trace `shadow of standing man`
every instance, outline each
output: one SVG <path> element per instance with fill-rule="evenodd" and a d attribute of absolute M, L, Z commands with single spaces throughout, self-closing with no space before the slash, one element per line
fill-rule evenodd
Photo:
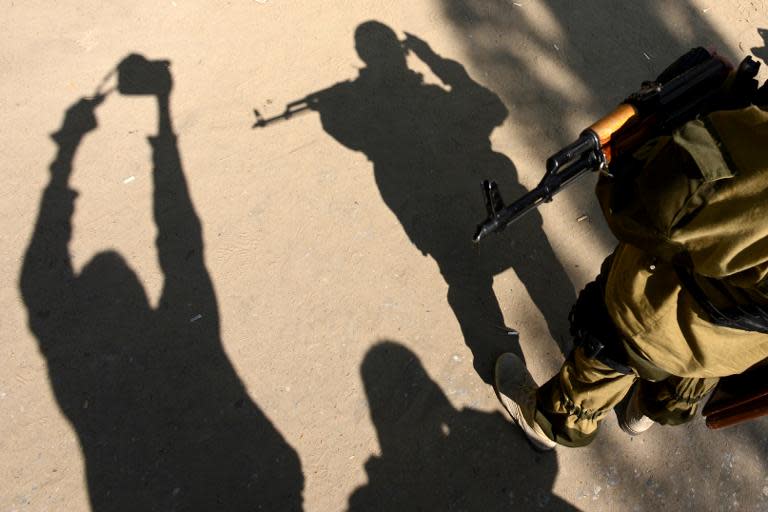
<path fill-rule="evenodd" d="M 249 396 L 222 347 L 216 296 L 204 262 L 202 230 L 188 191 L 170 115 L 172 80 L 167 62 L 150 61 L 133 54 L 120 63 L 118 88 L 125 94 L 150 94 L 156 96 L 159 109 L 159 133 L 149 139 L 153 152 L 154 216 L 158 231 L 156 243 L 164 280 L 159 306 L 152 310 L 138 277 L 119 254 L 113 251 L 98 253 L 76 276 L 68 250 L 76 192 L 68 187 L 74 156 L 86 133 L 96 128 L 95 108 L 105 96 L 80 100 L 67 111 L 62 127 L 52 136 L 59 149 L 50 168 L 50 181 L 43 194 L 38 219 L 23 263 L 20 285 L 29 316 L 29 324 L 46 359 L 51 382 L 58 404 L 76 431 L 84 456 L 90 501 L 93 510 L 159 511 L 176 510 L 302 510 L 303 477 L 298 456 Z"/>
<path fill-rule="evenodd" d="M 759 35 L 763 38 L 763 46 L 759 47 L 753 47 L 751 50 L 754 56 L 760 59 L 768 65 L 768 29 L 762 28 L 758 28 L 757 31 Z"/>
<path fill-rule="evenodd" d="M 427 374 L 416 355 L 401 344 L 385 340 L 377 344 L 366 354 L 361 371 L 372 419 L 376 429 L 381 455 L 369 458 L 365 464 L 369 482 L 354 491 L 349 500 L 349 511 L 462 511 L 527 510 L 569 511 L 577 509 L 551 492 L 558 471 L 556 453 L 537 453 L 531 449 L 521 432 L 512 432 L 508 421 L 498 412 L 485 412 L 469 408 L 455 409 L 440 388 Z"/>
<path fill-rule="evenodd" d="M 460 63 L 439 56 L 422 40 L 409 34 L 402 44 L 392 29 L 376 20 L 360 24 L 355 33 L 355 48 L 366 65 L 354 81 L 341 83 L 323 92 L 311 106 L 319 112 L 324 130 L 346 147 L 364 153 L 373 164 L 375 179 L 383 200 L 398 218 L 410 240 L 423 254 L 434 258 L 448 286 L 448 300 L 461 327 L 466 343 L 473 352 L 475 369 L 486 382 L 490 382 L 492 365 L 499 353 L 517 349 L 515 338 L 509 336 L 497 298 L 492 288 L 494 276 L 512 267 L 546 320 L 553 338 L 560 343 L 569 343 L 569 338 L 557 335 L 567 332 L 567 309 L 573 301 L 573 286 L 555 255 L 543 230 L 539 212 L 531 213 L 515 225 L 514 234 L 495 237 L 478 252 L 470 239 L 485 210 L 479 184 L 485 178 L 496 179 L 506 197 L 518 197 L 527 191 L 516 180 L 516 170 L 509 158 L 491 149 L 490 135 L 507 117 L 508 111 L 496 94 L 472 80 Z M 408 69 L 406 58 L 408 50 L 425 62 L 446 87 L 424 84 L 422 76 Z M 562 353 L 569 353 L 570 346 L 560 346 Z"/>

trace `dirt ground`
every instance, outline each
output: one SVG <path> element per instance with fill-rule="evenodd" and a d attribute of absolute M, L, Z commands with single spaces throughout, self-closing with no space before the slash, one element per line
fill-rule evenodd
<path fill-rule="evenodd" d="M 4 1 L 0 51 L 0 142 L 5 187 L 0 194 L 0 309 L 0 511 L 161 510 L 656 510 L 768 510 L 768 421 L 757 421 L 714 433 L 698 421 L 680 428 L 656 427 L 640 438 L 628 438 L 610 416 L 595 443 L 586 448 L 539 454 L 506 421 L 486 378 L 491 353 L 519 346 L 539 383 L 556 371 L 568 346 L 566 315 L 577 291 L 594 276 L 614 243 L 597 209 L 591 176 L 506 233 L 475 249 L 469 239 L 484 214 L 479 182 L 495 176 L 508 200 L 537 183 L 546 157 L 692 45 L 712 46 L 736 60 L 751 52 L 766 59 L 766 1 L 555 0 L 301 1 L 282 0 L 70 2 Z M 82 97 L 93 95 L 103 78 L 131 52 L 169 61 L 173 80 L 170 108 L 173 132 L 158 130 L 158 104 L 149 96 L 112 93 L 96 109 L 97 127 L 64 151 L 49 136 L 61 128 L 66 110 Z M 281 114 L 287 103 L 311 96 L 313 110 L 254 130 L 254 107 L 265 117 Z M 387 48 L 386 26 L 401 40 L 413 33 L 408 73 Z M 391 78 L 377 84 L 366 80 L 363 59 L 391 66 Z M 153 182 L 153 165 L 170 178 Z"/>

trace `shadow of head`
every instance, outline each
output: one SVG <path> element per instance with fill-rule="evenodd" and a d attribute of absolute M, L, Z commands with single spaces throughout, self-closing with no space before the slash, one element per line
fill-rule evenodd
<path fill-rule="evenodd" d="M 355 48 L 360 58 L 370 70 L 387 70 L 406 69 L 406 52 L 394 31 L 386 25 L 377 21 L 367 21 L 358 26 L 355 32 Z"/>
<path fill-rule="evenodd" d="M 149 304 L 144 290 L 138 277 L 119 253 L 110 250 L 98 253 L 85 265 L 77 280 L 86 312 L 98 314 L 91 319 L 113 326 L 119 325 L 124 318 L 135 322 L 137 315 L 149 312 Z"/>
<path fill-rule="evenodd" d="M 441 398 L 442 394 L 437 386 L 428 376 L 416 355 L 404 346 L 391 341 L 382 341 L 373 347 L 366 355 L 361 367 L 362 378 L 370 406 L 372 419 L 378 424 L 390 424 L 413 412 L 414 404 L 425 401 L 423 397 L 431 395 L 435 398 Z"/>

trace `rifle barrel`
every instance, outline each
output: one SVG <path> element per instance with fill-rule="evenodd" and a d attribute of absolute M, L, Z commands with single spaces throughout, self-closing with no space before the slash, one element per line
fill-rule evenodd
<path fill-rule="evenodd" d="M 264 118 L 255 110 L 256 120 L 252 128 L 262 128 L 279 121 L 289 119 L 295 115 L 310 109 L 310 103 L 306 100 L 303 100 L 295 102 L 288 105 L 283 113 L 269 118 Z"/>
<path fill-rule="evenodd" d="M 579 178 L 599 167 L 600 161 L 594 153 L 591 153 L 559 172 L 548 175 L 533 189 L 479 225 L 473 239 L 476 244 L 491 233 L 501 231 L 530 211 L 535 209 L 543 202 L 550 202 L 553 196 L 560 192 L 568 185 L 574 182 Z"/>

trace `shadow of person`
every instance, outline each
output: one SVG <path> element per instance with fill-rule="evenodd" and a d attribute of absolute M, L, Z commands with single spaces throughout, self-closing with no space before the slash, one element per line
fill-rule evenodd
<path fill-rule="evenodd" d="M 574 300 L 573 286 L 554 253 L 543 230 L 541 216 L 534 211 L 501 236 L 493 237 L 478 251 L 471 242 L 476 225 L 486 215 L 480 185 L 483 178 L 496 179 L 506 197 L 518 197 L 527 191 L 516 180 L 516 168 L 506 156 L 493 151 L 489 137 L 509 114 L 498 96 L 472 80 L 460 63 L 440 57 L 423 41 L 409 34 L 404 46 L 425 62 L 446 87 L 425 84 L 421 76 L 408 68 L 404 48 L 391 28 L 371 20 L 359 26 L 355 34 L 356 50 L 366 65 L 354 81 L 341 83 L 323 92 L 311 105 L 319 112 L 324 130 L 346 147 L 364 153 L 373 164 L 374 176 L 383 200 L 398 218 L 410 240 L 424 254 L 435 259 L 448 286 L 448 301 L 461 327 L 465 342 L 473 352 L 475 369 L 486 382 L 490 382 L 492 365 L 497 355 L 510 350 L 519 352 L 508 333 L 497 298 L 492 288 L 494 276 L 512 267 L 546 320 L 553 338 L 560 341 L 566 331 L 567 308 Z M 562 340 L 561 352 L 568 353 L 567 341 Z"/>
<path fill-rule="evenodd" d="M 384 341 L 376 345 L 366 354 L 361 370 L 372 419 L 377 432 L 381 455 L 369 458 L 365 465 L 369 483 L 355 490 L 349 500 L 349 511 L 398 510 L 449 511 L 454 510 L 577 510 L 551 492 L 557 473 L 557 460 L 554 452 L 538 453 L 532 449 L 522 434 L 498 413 L 488 413 L 468 408 L 456 410 L 436 383 L 429 378 L 417 357 L 409 350 L 396 342 Z"/>
<path fill-rule="evenodd" d="M 752 54 L 756 57 L 760 59 L 768 66 L 768 29 L 762 28 L 757 29 L 758 33 L 763 39 L 763 47 L 755 47 L 751 49 Z"/>
<path fill-rule="evenodd" d="M 152 309 L 137 276 L 122 257 L 112 250 L 98 254 L 76 275 L 68 252 L 76 193 L 68 187 L 74 155 L 85 134 L 96 127 L 94 110 L 104 97 L 80 101 L 67 111 L 62 128 L 52 136 L 59 149 L 50 169 L 51 179 L 43 194 L 38 219 L 22 267 L 20 285 L 31 328 L 46 359 L 51 383 L 57 402 L 76 431 L 83 453 L 92 510 L 301 510 L 303 477 L 297 454 L 248 395 L 221 345 L 217 300 L 204 262 L 201 226 L 187 188 L 169 111 L 170 71 L 134 55 L 123 61 L 132 84 L 123 84 L 127 92 L 150 91 L 157 96 L 159 108 L 159 135 L 149 138 L 153 152 L 154 216 L 158 232 L 156 243 L 164 280 L 159 307 Z"/>

